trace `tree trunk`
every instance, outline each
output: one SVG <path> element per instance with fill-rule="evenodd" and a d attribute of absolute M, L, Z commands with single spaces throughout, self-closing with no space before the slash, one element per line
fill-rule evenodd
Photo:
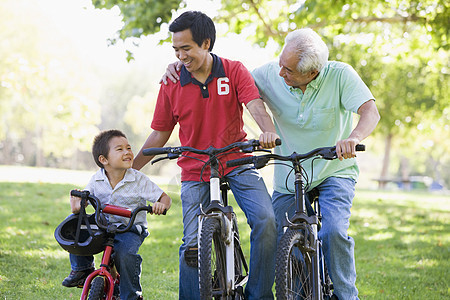
<path fill-rule="evenodd" d="M 384 155 L 382 168 L 380 176 L 379 184 L 379 188 L 383 189 L 386 185 L 388 177 L 389 170 L 390 158 L 391 147 L 393 135 L 390 133 L 386 136 L 385 145 L 385 150 Z"/>

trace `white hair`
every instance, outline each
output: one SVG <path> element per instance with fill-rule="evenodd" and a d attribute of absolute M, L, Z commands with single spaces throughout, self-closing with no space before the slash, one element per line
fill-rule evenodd
<path fill-rule="evenodd" d="M 297 70 L 302 73 L 306 73 L 312 71 L 319 71 L 319 73 L 328 61 L 329 51 L 326 45 L 319 35 L 310 28 L 302 28 L 291 32 L 286 36 L 285 43 L 285 49 L 287 45 L 292 46 L 296 49 L 299 60 L 297 66 Z"/>

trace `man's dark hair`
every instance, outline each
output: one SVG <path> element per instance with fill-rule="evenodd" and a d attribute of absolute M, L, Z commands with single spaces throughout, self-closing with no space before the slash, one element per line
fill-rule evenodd
<path fill-rule="evenodd" d="M 210 39 L 210 46 L 208 50 L 212 51 L 215 42 L 216 36 L 216 32 L 214 22 L 205 14 L 201 12 L 197 11 L 187 11 L 182 14 L 171 23 L 169 27 L 170 32 L 174 33 L 190 29 L 192 34 L 193 40 L 201 47 L 205 40 Z"/>
<path fill-rule="evenodd" d="M 126 138 L 125 134 L 119 130 L 105 130 L 107 131 L 103 131 L 97 135 L 94 139 L 93 145 L 92 148 L 92 152 L 94 159 L 95 163 L 101 168 L 104 168 L 103 164 L 99 161 L 99 157 L 102 155 L 106 158 L 108 157 L 109 149 L 110 151 L 109 144 L 110 140 L 115 137 L 122 137 Z"/>

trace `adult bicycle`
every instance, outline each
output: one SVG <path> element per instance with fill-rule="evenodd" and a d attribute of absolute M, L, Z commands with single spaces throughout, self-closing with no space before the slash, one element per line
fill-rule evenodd
<path fill-rule="evenodd" d="M 203 161 L 204 165 L 202 172 L 209 165 L 211 170 L 210 181 L 210 203 L 205 207 L 200 206 L 200 210 L 198 218 L 198 262 L 200 299 L 244 299 L 243 288 L 248 279 L 248 266 L 241 247 L 236 215 L 233 211 L 233 207 L 229 205 L 227 195 L 230 188 L 221 171 L 223 167 L 219 159 L 222 156 L 237 152 L 250 153 L 259 150 L 259 140 L 251 140 L 242 142 L 236 142 L 222 148 L 210 147 L 204 150 L 184 146 L 178 147 L 149 148 L 143 150 L 143 155 L 150 156 L 161 154 L 167 154 L 167 156 L 155 159 L 152 163 L 165 159 L 175 159 L 181 156 L 190 157 L 186 152 L 204 155 L 209 159 Z M 278 140 L 277 145 L 282 142 Z"/>
<path fill-rule="evenodd" d="M 266 166 L 272 160 L 276 160 L 293 169 L 295 178 L 294 184 L 295 190 L 295 214 L 289 218 L 287 214 L 283 225 L 284 233 L 277 248 L 275 278 L 277 299 L 300 299 L 314 300 L 331 299 L 333 288 L 322 253 L 322 244 L 318 236 L 321 225 L 321 216 L 318 195 L 314 189 L 306 196 L 306 191 L 309 185 L 307 177 L 302 165 L 307 160 L 313 158 L 320 158 L 328 160 L 332 160 L 337 158 L 335 147 L 321 147 L 304 154 L 299 154 L 295 152 L 288 156 L 283 156 L 275 154 L 270 154 L 249 157 L 228 161 L 226 165 L 230 167 L 248 164 L 253 164 L 258 169 Z M 365 145 L 356 145 L 356 151 L 365 151 Z M 290 162 L 290 164 L 281 162 Z M 306 186 L 304 181 L 306 178 Z"/>
<path fill-rule="evenodd" d="M 120 291 L 119 287 L 120 279 L 120 275 L 115 266 L 113 255 L 114 251 L 114 241 L 115 235 L 129 231 L 132 227 L 138 212 L 145 211 L 152 214 L 152 205 L 138 207 L 131 211 L 127 208 L 108 204 L 102 205 L 99 199 L 87 191 L 71 190 L 71 196 L 81 197 L 81 209 L 79 214 L 69 217 L 60 224 L 55 231 L 55 238 L 62 247 L 70 253 L 78 255 L 93 255 L 103 251 L 100 267 L 92 272 L 86 279 L 82 286 L 81 300 L 120 300 Z M 104 214 L 114 215 L 129 218 L 127 226 L 117 226 L 108 222 Z M 90 203 L 95 209 L 95 213 L 91 215 L 87 215 L 85 211 L 86 203 Z"/>

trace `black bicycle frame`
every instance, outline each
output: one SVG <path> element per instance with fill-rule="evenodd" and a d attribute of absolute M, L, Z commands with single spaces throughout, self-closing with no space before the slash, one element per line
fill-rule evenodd
<path fill-rule="evenodd" d="M 323 268 L 320 261 L 321 246 L 318 237 L 318 231 L 319 219 L 318 214 L 314 214 L 308 217 L 306 200 L 306 195 L 303 182 L 302 169 L 300 166 L 300 162 L 296 160 L 293 164 L 294 166 L 295 179 L 294 183 L 295 191 L 295 204 L 296 210 L 292 218 L 289 218 L 287 214 L 285 222 L 283 226 L 287 228 L 304 229 L 304 238 L 309 240 L 307 251 L 313 254 L 311 258 L 314 277 L 312 282 L 313 290 L 313 299 L 320 299 L 322 294 L 320 272 Z M 312 231 L 311 233 L 307 225 L 311 225 Z"/>

